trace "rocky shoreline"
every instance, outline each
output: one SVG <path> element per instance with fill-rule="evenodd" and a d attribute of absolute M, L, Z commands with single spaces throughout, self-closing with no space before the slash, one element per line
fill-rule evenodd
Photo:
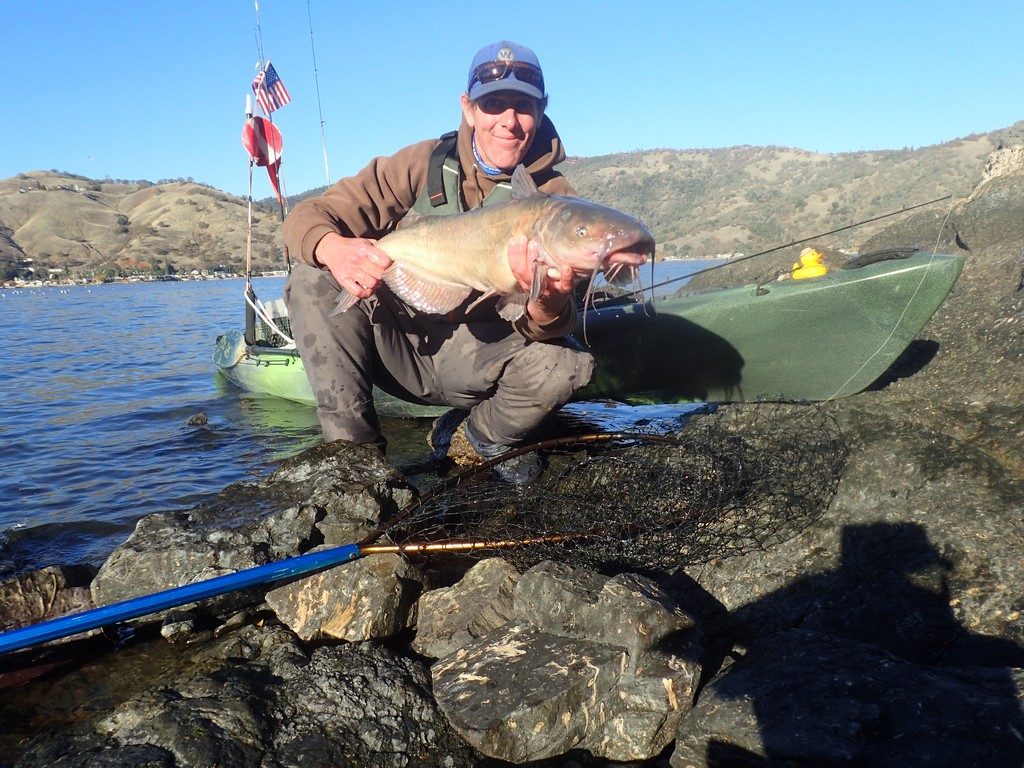
<path fill-rule="evenodd" d="M 966 269 L 950 297 L 878 389 L 813 408 L 837 424 L 846 455 L 834 478 L 818 475 L 827 492 L 817 513 L 743 551 L 723 552 L 668 570 L 607 572 L 550 558 L 528 565 L 503 557 L 437 566 L 392 555 L 377 555 L 270 590 L 254 590 L 167 612 L 116 653 L 104 634 L 87 641 L 104 652 L 0 692 L 0 766 L 501 766 L 692 766 L 953 765 L 1020 766 L 1024 761 L 1024 279 L 1024 174 L 1019 152 L 996 153 L 977 191 L 945 213 L 923 213 L 886 229 L 861 250 L 904 244 L 967 253 Z M 10 626 L 359 539 L 411 500 L 415 489 L 374 453 L 341 443 L 317 447 L 288 462 L 266 484 L 233 486 L 202 508 L 147 517 L 97 573 L 60 566 L 0 584 L 0 626 Z M 42 670 L 8 670 L 8 683 Z"/>

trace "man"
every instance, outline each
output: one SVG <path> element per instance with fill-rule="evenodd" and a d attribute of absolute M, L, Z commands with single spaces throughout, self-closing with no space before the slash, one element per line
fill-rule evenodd
<path fill-rule="evenodd" d="M 311 383 L 325 440 L 343 439 L 386 448 L 372 400 L 372 385 L 412 402 L 450 405 L 466 418 L 452 437 L 449 455 L 464 464 L 496 457 L 523 441 L 543 420 L 591 380 L 592 355 L 563 339 L 575 326 L 572 270 L 549 270 L 539 296 L 528 302 L 524 316 L 513 323 L 499 318 L 493 298 L 473 307 L 477 293 L 447 316 L 418 313 L 395 296 L 380 279 L 392 260 L 374 244 L 408 213 L 450 215 L 509 199 L 511 173 L 521 163 L 544 193 L 574 195 L 573 189 L 554 166 L 566 157 L 561 140 L 544 112 L 547 104 L 542 70 L 534 51 L 508 40 L 483 47 L 472 60 L 466 92 L 461 95 L 462 123 L 457 133 L 413 144 L 388 157 L 377 158 L 355 176 L 341 180 L 319 197 L 299 203 L 284 222 L 284 237 L 289 251 L 302 257 L 284 289 L 294 337 Z M 525 291 L 530 289 L 538 246 L 523 239 L 508 243 L 509 266 Z M 529 482 L 540 473 L 539 458 L 531 454 L 498 466 L 499 474 L 513 483 Z M 330 315 L 342 288 L 360 299 L 354 307 L 338 315 Z M 643 264 L 643 254 L 618 254 L 612 259 L 627 264 Z"/>

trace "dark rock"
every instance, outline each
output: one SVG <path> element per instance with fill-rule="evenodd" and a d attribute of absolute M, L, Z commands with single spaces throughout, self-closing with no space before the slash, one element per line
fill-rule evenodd
<path fill-rule="evenodd" d="M 284 766 L 313 766 L 344 765 L 386 768 L 428 766 L 468 767 L 476 764 L 478 756 L 455 735 L 431 698 L 429 675 L 423 665 L 370 644 L 363 643 L 316 650 L 307 666 L 283 685 L 277 711 L 278 727 L 273 742 L 277 760 Z"/>
<path fill-rule="evenodd" d="M 167 613 L 161 625 L 160 635 L 173 644 L 179 644 L 184 643 L 194 636 L 197 626 L 196 616 L 190 611 L 173 610 Z"/>
<path fill-rule="evenodd" d="M 15 764 L 14 768 L 29 768 L 33 766 L 49 766 L 53 768 L 176 768 L 176 763 L 173 754 L 161 748 L 149 745 L 128 745 L 122 746 L 101 744 L 97 745 L 94 738 L 84 737 L 77 740 L 66 737 L 59 737 L 36 745 Z"/>
<path fill-rule="evenodd" d="M 1019 584 L 1024 577 L 1024 541 L 1019 510 L 1024 509 L 1024 488 L 1018 479 L 982 451 L 938 433 L 911 427 L 894 413 L 886 417 L 877 406 L 850 409 L 841 417 L 852 448 L 849 464 L 829 513 L 799 535 L 767 550 L 687 569 L 695 584 L 683 601 L 685 605 L 704 603 L 703 617 L 708 634 L 743 642 L 790 627 L 803 627 L 877 644 L 908 660 L 937 664 L 1024 665 L 1024 635 Z"/>
<path fill-rule="evenodd" d="M 280 628 L 247 626 L 197 654 L 193 670 L 176 675 L 118 705 L 112 713 L 59 739 L 42 733 L 24 751 L 17 765 L 21 768 L 57 765 L 127 767 L 141 765 L 205 768 L 215 765 L 232 768 L 346 765 L 392 767 L 448 765 L 454 768 L 473 766 L 478 757 L 454 735 L 430 697 L 428 673 L 422 664 L 367 644 L 318 649 L 310 655 L 301 650 L 290 633 Z"/>
<path fill-rule="evenodd" d="M 336 639 L 351 641 L 388 638 L 414 625 L 416 620 L 416 601 L 422 591 L 423 575 L 398 554 L 376 554 L 293 582 L 267 593 L 266 601 L 282 621 L 304 640 Z"/>
<path fill-rule="evenodd" d="M 681 722 L 671 763 L 674 768 L 756 765 L 861 765 L 878 767 L 983 765 L 992 768 L 1019 766 L 1024 758 L 1024 716 L 1020 707 L 1024 693 L 1024 673 L 1020 670 L 997 669 L 937 670 L 899 660 L 875 646 L 805 631 L 788 631 L 756 641 L 742 660 L 732 665 L 703 690 L 696 706 Z"/>
<path fill-rule="evenodd" d="M 508 623 L 513 615 L 513 594 L 520 573 L 510 564 L 499 558 L 489 558 L 474 565 L 459 582 L 451 587 L 428 591 L 420 599 L 416 635 L 412 645 L 414 651 L 434 659 L 450 655 L 471 642 Z"/>
<path fill-rule="evenodd" d="M 319 447 L 290 460 L 260 484 L 239 483 L 228 487 L 212 502 L 187 512 L 154 514 L 141 519 L 131 537 L 108 558 L 92 583 L 92 596 L 98 606 L 249 568 L 300 554 L 320 544 L 342 544 L 361 540 L 379 521 L 410 501 L 411 492 L 394 470 L 374 451 L 340 441 Z M 205 603 L 203 609 L 231 613 L 241 606 L 258 600 L 262 594 L 257 590 L 246 593 L 233 593 Z"/>

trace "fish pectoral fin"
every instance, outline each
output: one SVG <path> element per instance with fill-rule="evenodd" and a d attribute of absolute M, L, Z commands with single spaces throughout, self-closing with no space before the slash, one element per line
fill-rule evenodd
<path fill-rule="evenodd" d="M 525 309 L 530 297 L 525 293 L 518 293 L 509 295 L 502 295 L 496 304 L 496 308 L 499 315 L 504 319 L 513 322 L 517 320 L 525 313 Z"/>
<path fill-rule="evenodd" d="M 424 277 L 411 270 L 396 264 L 384 273 L 383 280 L 393 292 L 407 303 L 422 312 L 432 314 L 444 314 L 453 310 L 463 303 L 472 292 L 472 288 L 466 286 L 439 282 Z"/>
<path fill-rule="evenodd" d="M 356 304 L 358 300 L 356 296 L 345 289 L 341 289 L 339 296 L 336 303 L 335 307 L 331 312 L 329 316 L 335 316 L 343 313 Z"/>

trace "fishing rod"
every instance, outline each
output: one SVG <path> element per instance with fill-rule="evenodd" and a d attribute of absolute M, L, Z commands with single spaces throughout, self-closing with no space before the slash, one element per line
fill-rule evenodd
<path fill-rule="evenodd" d="M 310 43 L 311 47 L 314 77 L 317 97 L 317 102 L 320 121 L 321 140 L 322 146 L 326 185 L 330 187 L 331 183 L 329 168 L 327 145 L 325 131 L 325 121 L 323 115 L 320 91 L 312 21 L 310 5 L 309 0 L 307 0 L 307 16 L 309 24 Z"/>
<path fill-rule="evenodd" d="M 938 198 L 869 218 L 834 229 L 799 239 L 745 256 L 733 259 L 684 275 L 667 279 L 659 283 L 618 296 L 608 298 L 594 304 L 594 308 L 599 308 L 608 304 L 618 302 L 625 298 L 632 298 L 666 285 L 751 259 L 824 237 L 851 229 L 856 227 L 950 199 L 953 194 L 948 194 Z"/>

